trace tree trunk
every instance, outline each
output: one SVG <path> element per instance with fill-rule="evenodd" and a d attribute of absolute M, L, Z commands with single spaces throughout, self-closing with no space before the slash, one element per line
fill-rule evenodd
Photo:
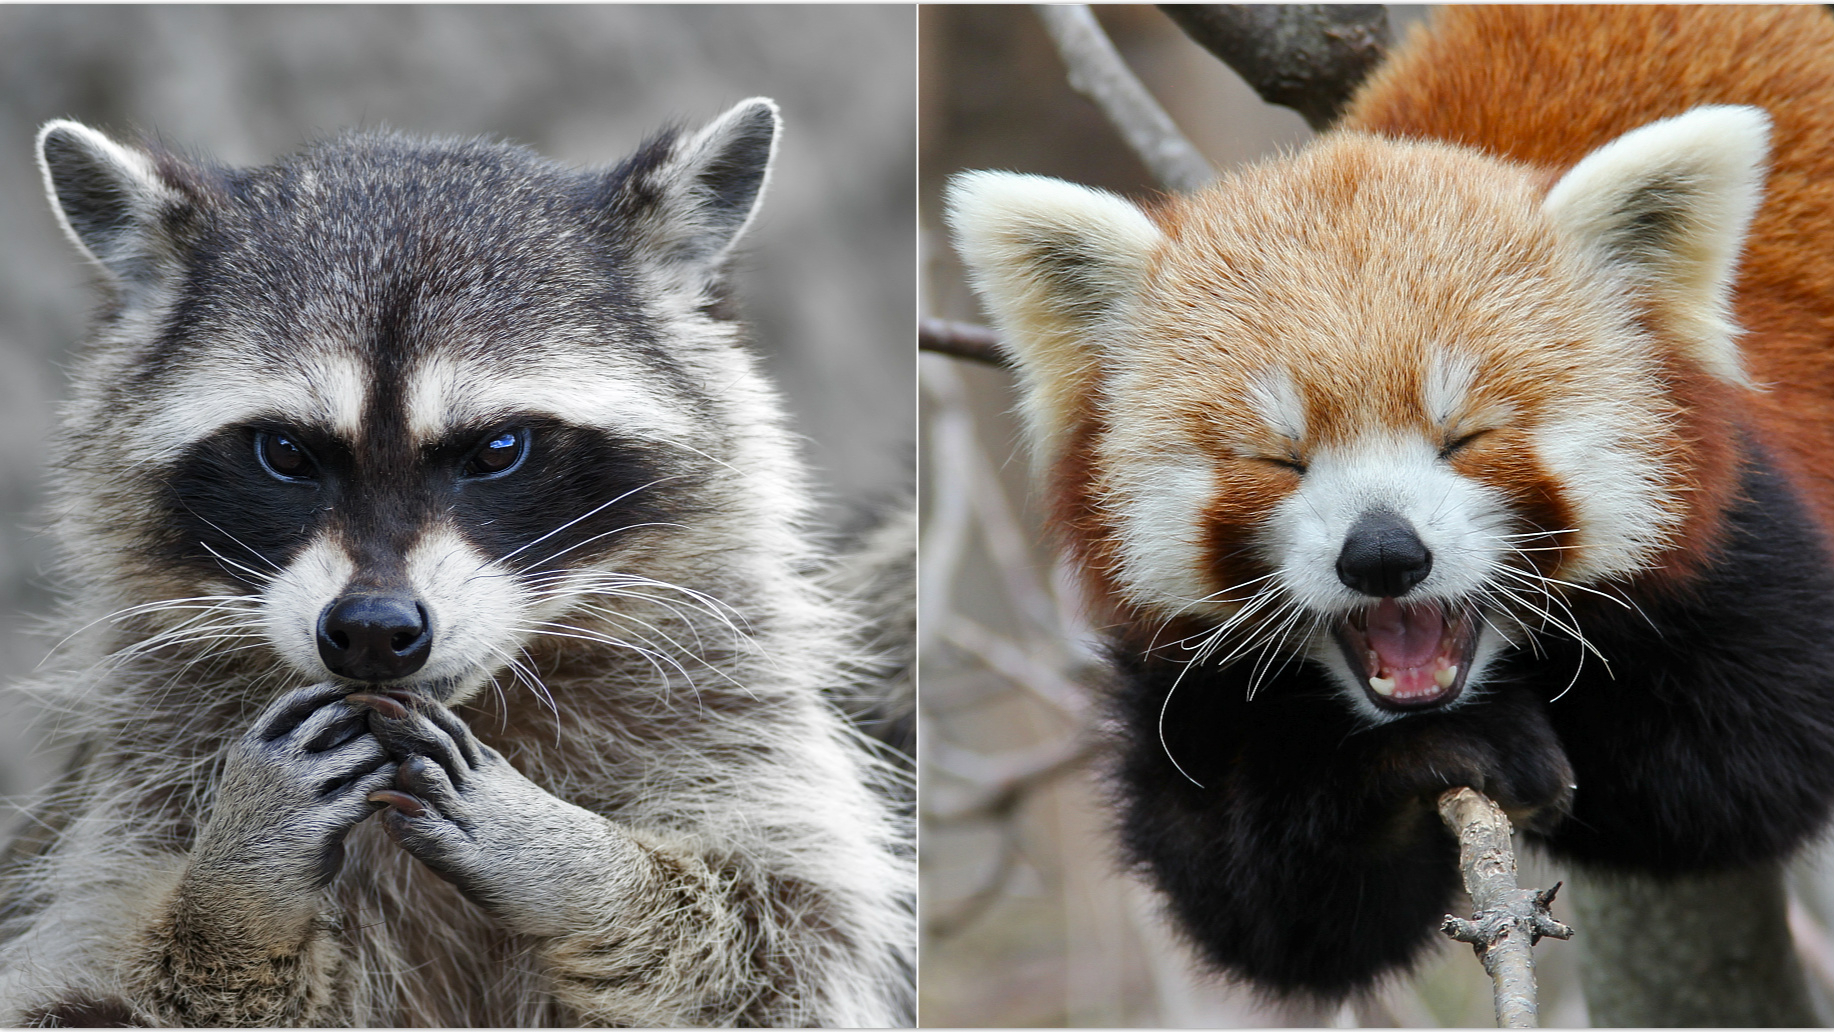
<path fill-rule="evenodd" d="M 1583 952 L 1582 983 L 1593 1027 L 1656 1026 L 1737 1026 L 1798 1027 L 1818 1024 L 1803 973 L 1794 950 L 1786 918 L 1787 898 L 1780 867 L 1770 866 L 1711 875 L 1666 879 L 1575 869 L 1570 890 L 1575 942 Z"/>

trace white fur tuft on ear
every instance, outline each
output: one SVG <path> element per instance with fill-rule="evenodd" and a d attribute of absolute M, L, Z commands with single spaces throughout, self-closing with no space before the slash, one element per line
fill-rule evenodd
<path fill-rule="evenodd" d="M 85 255 L 122 282 L 142 279 L 152 275 L 146 235 L 156 230 L 162 210 L 181 199 L 160 177 L 151 158 L 142 151 L 122 146 L 96 130 L 71 120 L 53 120 L 42 127 L 37 137 L 38 162 L 52 208 L 67 235 Z"/>
<path fill-rule="evenodd" d="M 1046 442 L 1064 429 L 1069 410 L 1096 365 L 1094 330 L 1137 290 L 1163 234 L 1139 207 L 1114 194 L 1045 177 L 979 170 L 954 176 L 947 194 L 945 216 L 976 291 L 1019 367 L 1027 423 L 1042 459 Z"/>
<path fill-rule="evenodd" d="M 1768 160 L 1770 119 L 1762 109 L 1745 106 L 1705 106 L 1631 131 L 1592 152 L 1567 173 L 1547 195 L 1542 208 L 1564 232 L 1577 239 L 1650 299 L 1702 368 L 1729 383 L 1750 386 L 1737 347 L 1729 303 L 1736 264 L 1761 197 Z"/>

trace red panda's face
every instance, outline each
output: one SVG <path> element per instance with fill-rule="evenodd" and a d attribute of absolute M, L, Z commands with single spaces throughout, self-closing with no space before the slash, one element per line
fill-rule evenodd
<path fill-rule="evenodd" d="M 1741 108 L 1650 126 L 1599 152 L 1554 186 L 1536 172 L 1456 148 L 1343 135 L 1147 214 L 1114 196 L 1032 177 L 966 176 L 951 215 L 977 283 L 1019 358 L 1024 415 L 1066 539 L 1106 592 L 1147 626 L 1199 627 L 1196 634 L 1155 646 L 1180 657 L 1224 661 L 1253 654 L 1308 658 L 1332 673 L 1357 709 L 1378 720 L 1470 699 L 1502 649 L 1532 633 L 1578 634 L 1568 602 L 1574 592 L 1605 591 L 1654 565 L 1687 517 L 1686 408 L 1673 391 L 1677 369 L 1743 383 L 1712 272 L 1727 270 L 1754 191 L 1740 180 L 1731 200 L 1706 192 L 1718 170 L 1661 166 L 1701 158 L 1681 136 L 1713 137 L 1753 121 Z M 1705 160 L 1751 176 L 1751 161 L 1704 145 Z M 1651 204 L 1695 204 L 1673 217 L 1648 218 Z"/>
<path fill-rule="evenodd" d="M 1539 193 L 1525 174 L 1476 159 L 1430 152 L 1414 166 L 1345 169 L 1340 161 L 1243 177 L 1226 190 L 1166 213 L 1164 239 L 1132 301 L 1110 327 L 1092 413 L 1100 429 L 1092 442 L 1116 557 L 1111 576 L 1133 606 L 1162 618 L 1196 619 L 1208 631 L 1183 647 L 1219 657 L 1271 644 L 1323 664 L 1371 717 L 1456 703 L 1511 638 L 1570 622 L 1563 587 L 1636 571 L 1675 523 L 1674 485 L 1661 474 L 1674 423 L 1652 349 L 1615 294 L 1600 292 L 1538 214 Z"/>

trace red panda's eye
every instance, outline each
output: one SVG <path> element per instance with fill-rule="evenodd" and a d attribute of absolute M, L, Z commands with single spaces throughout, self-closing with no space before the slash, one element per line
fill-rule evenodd
<path fill-rule="evenodd" d="M 1449 459 L 1482 437 L 1490 433 L 1490 429 L 1487 428 L 1466 434 L 1450 441 L 1443 446 L 1439 453 L 1441 459 Z"/>
<path fill-rule="evenodd" d="M 1275 457 L 1263 457 L 1262 461 L 1291 471 L 1297 474 L 1304 475 L 1307 471 L 1307 466 L 1302 460 L 1296 457 L 1279 458 Z"/>

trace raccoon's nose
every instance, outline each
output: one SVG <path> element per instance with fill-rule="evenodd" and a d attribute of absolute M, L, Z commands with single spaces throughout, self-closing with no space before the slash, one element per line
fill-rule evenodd
<path fill-rule="evenodd" d="M 1432 569 L 1432 555 L 1408 522 L 1393 511 L 1377 509 L 1364 513 L 1351 528 L 1336 563 L 1336 571 L 1341 581 L 1354 590 L 1373 597 L 1400 597 L 1424 580 Z"/>
<path fill-rule="evenodd" d="M 318 649 L 323 663 L 336 675 L 364 681 L 388 681 L 412 674 L 424 664 L 430 652 L 431 634 L 425 607 L 411 598 L 370 594 L 351 594 L 338 599 L 321 614 L 317 638 Z"/>

